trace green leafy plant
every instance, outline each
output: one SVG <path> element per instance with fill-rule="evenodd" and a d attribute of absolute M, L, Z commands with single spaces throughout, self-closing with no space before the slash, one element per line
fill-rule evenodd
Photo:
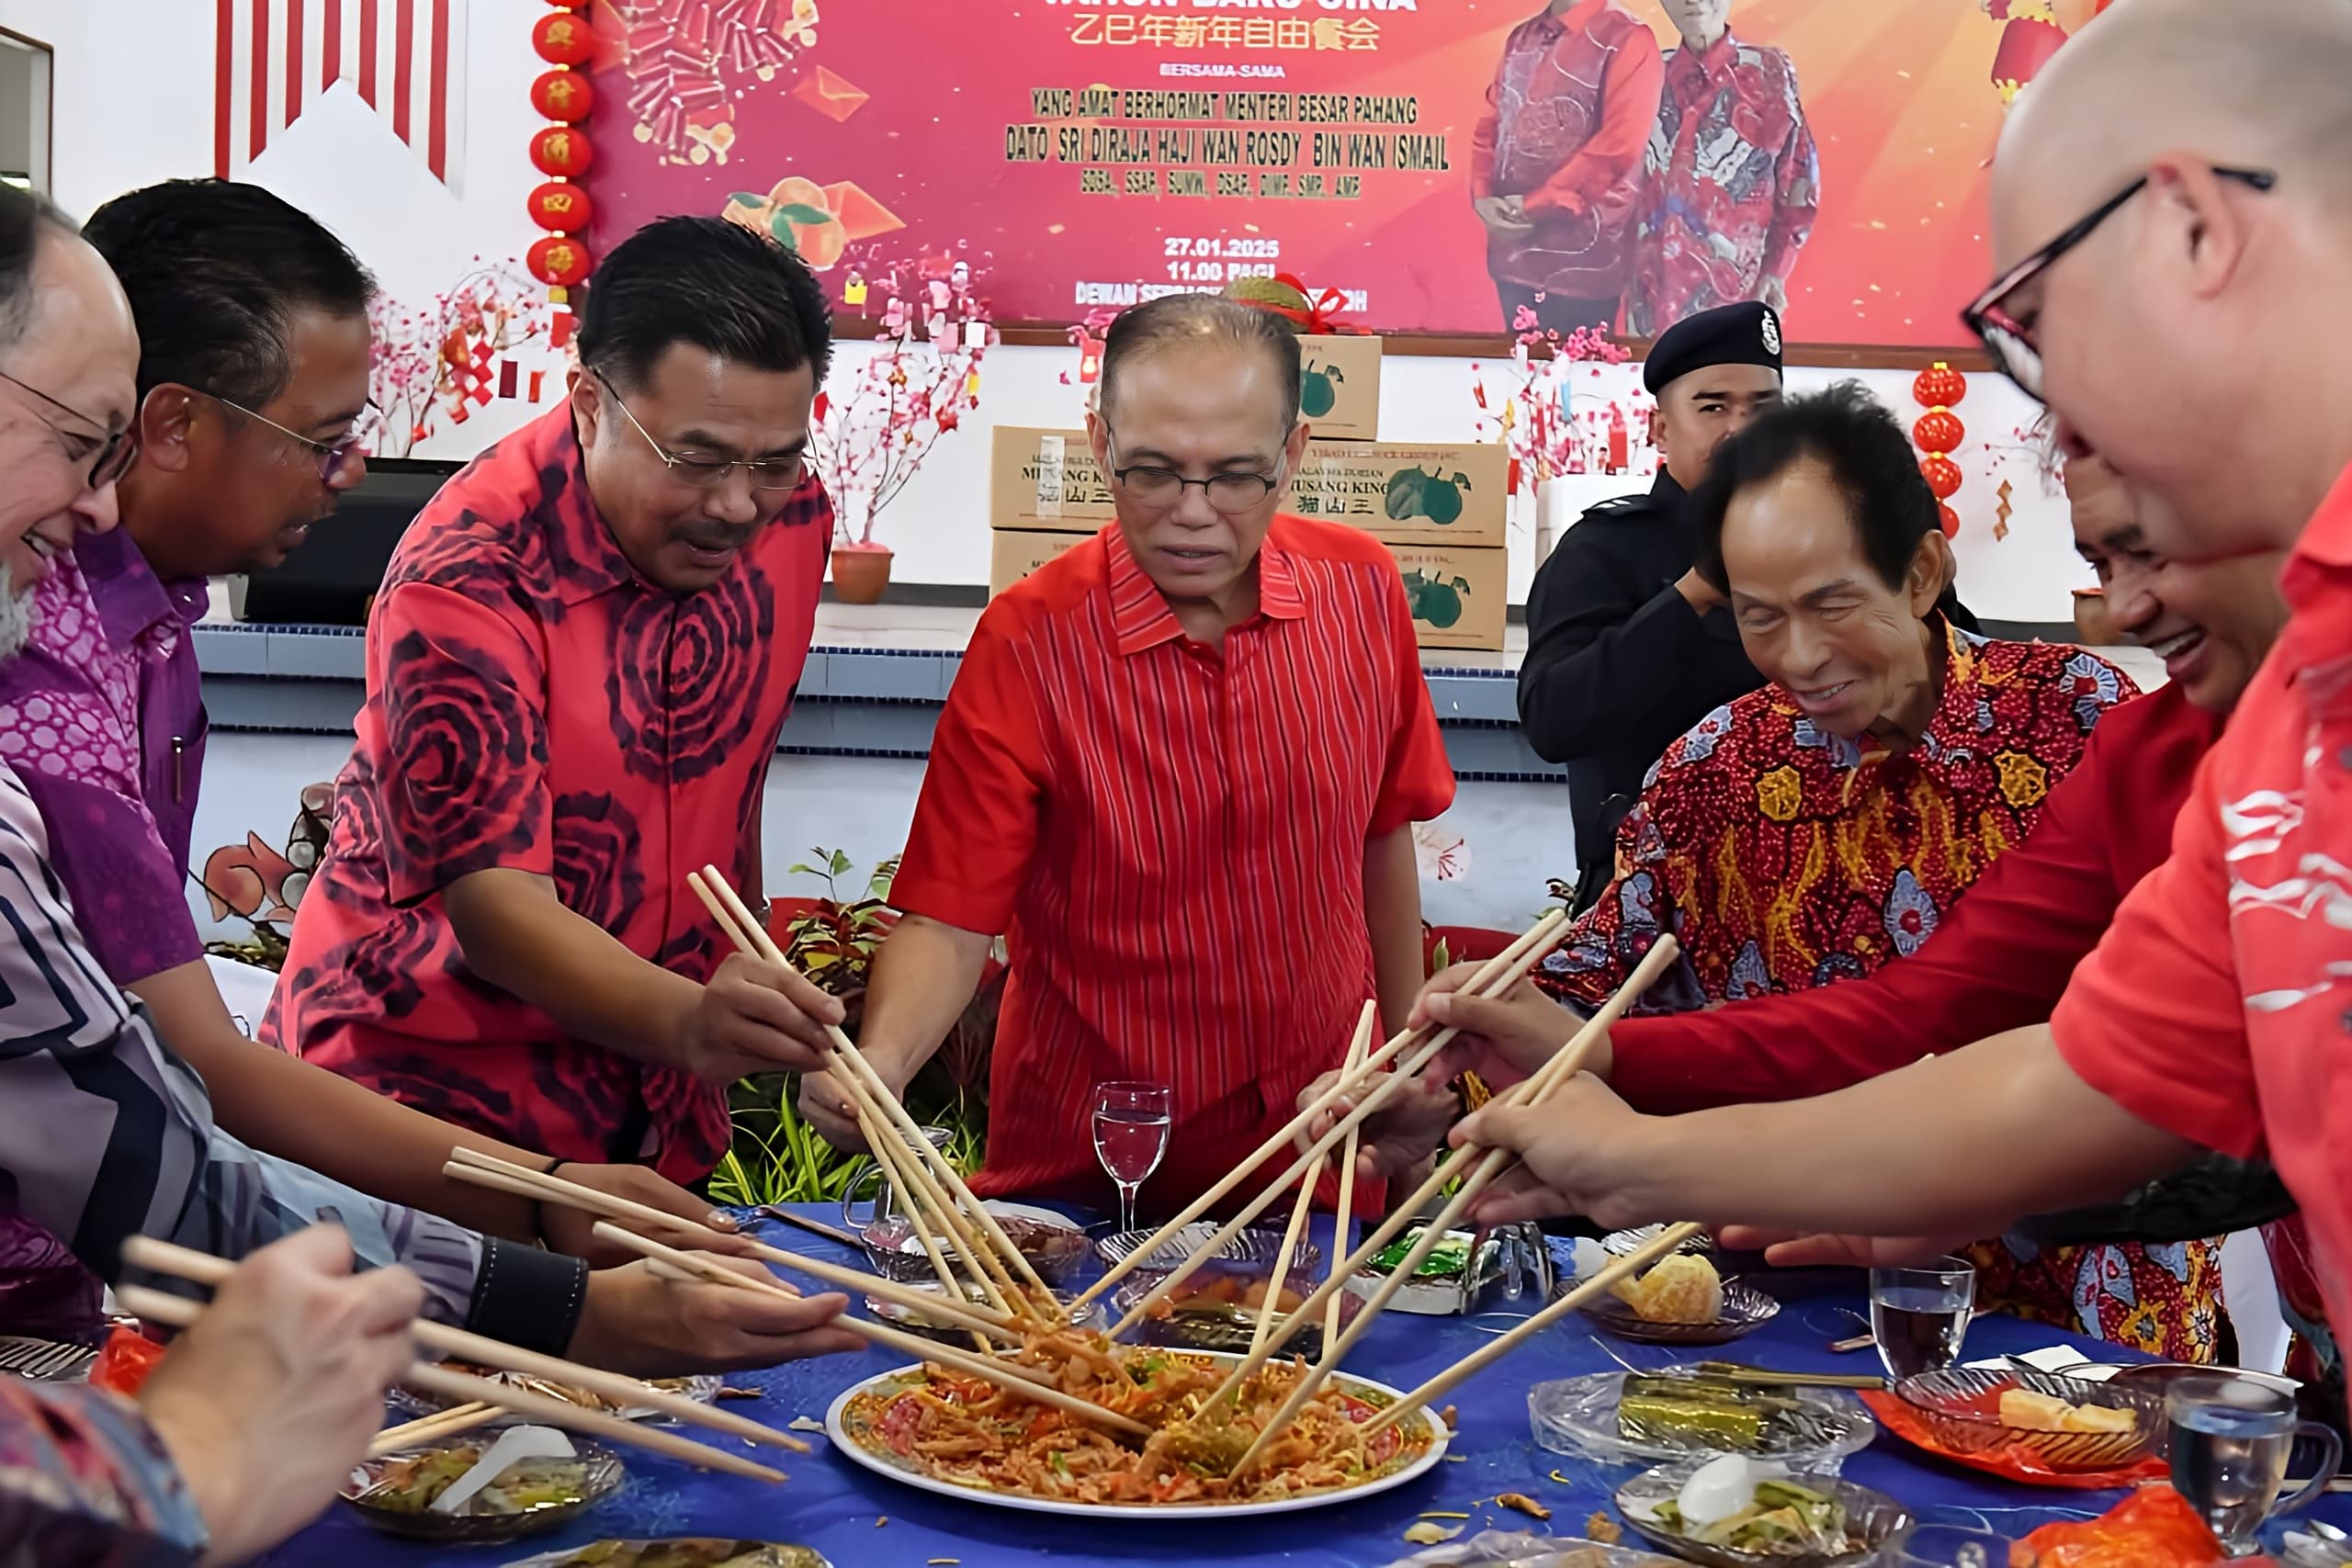
<path fill-rule="evenodd" d="M 741 1080 L 729 1097 L 737 1107 L 732 1145 L 709 1179 L 709 1196 L 718 1202 L 749 1206 L 839 1201 L 856 1156 L 833 1148 L 797 1113 L 798 1076 L 775 1073 Z"/>

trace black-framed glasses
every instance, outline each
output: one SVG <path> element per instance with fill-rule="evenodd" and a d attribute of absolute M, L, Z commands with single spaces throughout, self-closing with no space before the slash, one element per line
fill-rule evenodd
<path fill-rule="evenodd" d="M 90 462 L 86 481 L 91 490 L 99 490 L 120 479 L 136 461 L 138 444 L 134 429 L 128 426 L 119 430 L 109 429 L 107 422 L 96 418 L 6 372 L 0 372 L 1 378 L 96 430 L 105 432 Z M 75 433 L 66 431 L 44 415 L 43 420 L 62 436 L 73 436 Z"/>
<path fill-rule="evenodd" d="M 1226 515 L 1243 515 L 1259 506 L 1283 482 L 1281 477 L 1238 471 L 1219 473 L 1204 479 L 1187 478 L 1162 466 L 1137 465 L 1111 468 L 1111 476 L 1119 491 L 1137 505 L 1155 510 L 1173 509 L 1188 488 L 1200 487 L 1212 508 Z"/>
<path fill-rule="evenodd" d="M 798 488 L 808 470 L 805 452 L 786 459 L 762 460 L 711 459 L 678 455 L 664 448 L 638 419 L 608 378 L 601 371 L 593 373 L 631 425 L 637 430 L 673 478 L 693 488 L 707 490 L 720 486 L 734 468 L 744 469 L 752 489 L 763 491 L 790 491 Z"/>
<path fill-rule="evenodd" d="M 304 435 L 232 400 L 199 389 L 190 389 L 310 449 L 313 456 L 322 482 L 332 483 L 337 474 L 357 453 L 365 439 L 357 426 L 340 443 L 330 445 Z M 367 410 L 380 412 L 371 397 L 364 405 Z"/>
<path fill-rule="evenodd" d="M 2042 398 L 2042 364 L 2030 322 L 2021 322 L 2003 307 L 2003 301 L 2047 271 L 2060 257 L 2081 243 L 2109 217 L 2145 187 L 2150 177 L 2144 173 L 2044 245 L 2005 272 L 1961 313 L 1963 322 L 1982 341 L 2000 369 L 2037 401 Z M 2239 181 L 2262 193 L 2273 189 L 2278 177 L 2273 171 L 2214 165 L 2211 172 L 2220 177 Z"/>

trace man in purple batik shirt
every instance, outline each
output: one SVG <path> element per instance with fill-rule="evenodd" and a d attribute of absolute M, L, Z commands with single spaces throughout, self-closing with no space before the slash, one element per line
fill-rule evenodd
<path fill-rule="evenodd" d="M 207 722 L 190 632 L 209 604 L 205 578 L 159 581 L 127 527 L 85 536 L 34 593 L 35 638 L 17 660 L 0 669 L 0 758 L 19 771 L 51 826 L 56 872 L 73 893 L 83 933 L 109 975 L 125 984 L 203 960 L 202 947 L 184 893 Z"/>

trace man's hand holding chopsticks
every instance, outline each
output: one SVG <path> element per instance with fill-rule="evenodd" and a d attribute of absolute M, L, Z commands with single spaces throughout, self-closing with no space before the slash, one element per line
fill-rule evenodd
<path fill-rule="evenodd" d="M 1481 1226 L 1566 1214 L 1579 1214 L 1611 1228 L 1652 1222 L 1676 1210 L 1675 1196 L 1655 1180 L 1659 1165 L 1650 1151 L 1665 1141 L 1668 1120 L 1637 1114 L 1598 1078 L 1583 1073 L 1562 1084 L 1542 1106 L 1490 1105 L 1457 1125 L 1451 1141 L 1512 1152 L 1521 1161 L 1487 1189 L 1470 1213 Z"/>
<path fill-rule="evenodd" d="M 703 988 L 701 1000 L 687 1024 L 684 1044 L 689 1067 L 707 1083 L 729 1084 L 753 1073 L 784 1070 L 806 1073 L 821 1071 L 824 1054 L 831 1046 L 825 1031 L 842 1022 L 843 1005 L 795 970 L 739 953 L 727 957 Z"/>
<path fill-rule="evenodd" d="M 320 1224 L 252 1253 L 220 1287 L 201 1319 L 176 1341 L 141 1390 L 139 1405 L 184 1478 L 211 1536 L 206 1562 L 237 1562 L 259 1554 L 315 1517 L 365 1452 L 382 1420 L 382 1399 L 415 1355 L 409 1326 L 424 1301 L 422 1285 L 407 1269 L 390 1266 L 354 1275 L 349 1242 L 336 1227 Z"/>
<path fill-rule="evenodd" d="M 847 1296 L 835 1292 L 793 1298 L 667 1277 L 640 1260 L 621 1268 L 596 1270 L 590 1275 L 582 1316 L 567 1352 L 572 1359 L 631 1375 L 651 1377 L 771 1367 L 785 1361 L 863 1349 L 864 1340 L 831 1325 L 848 1306 Z M 746 1258 L 717 1260 L 754 1278 L 774 1279 L 764 1266 Z"/>

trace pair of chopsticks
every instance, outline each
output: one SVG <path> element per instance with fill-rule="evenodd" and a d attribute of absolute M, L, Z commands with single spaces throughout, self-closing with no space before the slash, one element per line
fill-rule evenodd
<path fill-rule="evenodd" d="M 992 1308 L 1008 1315 L 1047 1319 L 1052 1295 L 1042 1279 L 926 1135 L 843 1031 L 829 1025 L 826 1072 L 856 1110 L 862 1134 L 877 1165 L 899 1194 L 904 1210 L 944 1293 L 960 1301 L 964 1293 L 941 1242 L 953 1249 Z M 790 967 L 788 960 L 715 865 L 687 874 L 690 886 L 739 951 L 779 967 Z M 925 1224 L 926 1212 L 937 1227 Z"/>
<path fill-rule="evenodd" d="M 1300 1180 L 1298 1191 L 1258 1314 L 1249 1351 L 1254 1355 L 1265 1347 L 1279 1314 L 1279 1301 L 1292 1264 L 1293 1256 L 1318 1184 L 1332 1156 L 1328 1153 L 1316 1158 Z M 1341 1249 L 1339 1244 L 1347 1235 L 1352 1170 L 1357 1153 L 1355 1129 L 1351 1129 L 1343 1153 L 1347 1166 L 1338 1211 L 1332 1256 L 1336 1263 Z M 1366 1000 L 1343 1064 L 1343 1073 L 1355 1073 L 1367 1051 L 1377 1017 L 1377 1001 Z M 1334 1296 L 1325 1337 L 1326 1345 L 1334 1335 L 1339 1300 Z"/>
<path fill-rule="evenodd" d="M 676 1249 L 613 1222 L 656 1223 L 716 1242 L 724 1234 L 566 1180 L 459 1147 L 444 1172 L 451 1178 L 582 1210 L 600 1216 L 594 1235 L 673 1270 L 720 1286 L 795 1297 L 799 1294 L 784 1281 L 737 1272 L 707 1253 Z M 1141 1423 L 1053 1387 L 1048 1373 L 1002 1358 L 958 1350 L 880 1323 L 844 1314 L 834 1325 L 876 1344 L 946 1366 L 1100 1425 L 1148 1436 Z M 749 1242 L 752 1255 L 852 1291 L 859 1290 L 964 1330 L 1018 1339 L 1019 1326 L 1008 1316 L 958 1296 L 952 1298 L 760 1243 Z"/>
<path fill-rule="evenodd" d="M 1379 1314 L 1445 1236 L 1455 1222 L 1513 1160 L 1510 1151 L 1465 1144 L 1442 1161 L 1416 1192 L 1396 1205 L 1390 1216 L 1356 1252 L 1332 1269 L 1331 1279 L 1292 1316 L 1296 1320 L 1326 1306 L 1326 1301 L 1398 1234 L 1451 1182 L 1460 1177 L 1461 1188 L 1423 1227 L 1420 1235 L 1318 1363 L 1301 1377 L 1231 1472 L 1240 1475 L 1317 1393 L 1337 1363 L 1370 1330 Z M 1668 933 L 1660 937 L 1620 988 L 1536 1074 L 1497 1098 L 1501 1103 L 1540 1106 L 1580 1071 L 1584 1059 L 1608 1029 L 1677 958 L 1679 944 Z M 1593 1298 L 1591 1280 L 1431 1381 L 1442 1391 L 1561 1315 L 1564 1308 Z M 1645 1261 L 1664 1255 L 1657 1242 L 1669 1236 L 1676 1247 L 1701 1230 L 1696 1225 L 1678 1225 L 1593 1277 L 1604 1287 Z M 1245 1358 L 1206 1404 L 1213 1404 L 1243 1387 L 1264 1363 L 1264 1355 Z"/>
<path fill-rule="evenodd" d="M 1362 1095 L 1352 1111 L 1298 1157 L 1257 1197 L 1144 1295 L 1109 1332 L 1114 1340 L 1140 1323 L 1157 1303 L 1169 1295 L 1332 1149 L 1353 1135 L 1359 1126 L 1422 1070 L 1458 1032 L 1453 1028 L 1432 1029 L 1405 1030 L 1363 1059 L 1352 1075 L 1346 1073 L 1219 1181 L 1076 1298 L 1071 1310 L 1078 1313 L 1249 1178 L 1251 1172 L 1344 1097 Z M 1495 996 L 1518 984 L 1566 933 L 1566 913 L 1555 909 L 1480 969 L 1464 988 L 1482 996 Z M 1316 1311 L 1327 1310 L 1333 1283 L 1309 1299 Z M 1283 1342 L 1294 1325 L 1287 1324 L 1275 1344 Z M 1400 1064 L 1394 1072 L 1382 1072 L 1392 1060 Z M 1332 1280 L 1343 1283 L 1346 1275 L 1335 1271 Z"/>
<path fill-rule="evenodd" d="M 467 1331 L 420 1319 L 410 1330 L 419 1343 L 444 1355 L 582 1388 L 630 1406 L 650 1407 L 671 1416 L 752 1442 L 807 1454 L 810 1447 L 797 1438 L 628 1377 L 513 1347 Z M 699 1466 L 775 1483 L 785 1481 L 783 1472 L 727 1451 L 535 1393 L 458 1373 L 420 1359 L 403 1371 L 401 1382 L 412 1388 L 481 1407 L 505 1411 L 645 1449 Z M 235 1265 L 225 1259 L 146 1236 L 132 1236 L 122 1245 L 123 1261 L 151 1272 L 216 1287 L 226 1280 Z M 149 1321 L 184 1328 L 195 1323 L 205 1309 L 199 1303 L 140 1286 L 125 1285 L 117 1293 L 126 1309 Z M 436 1418 L 445 1425 L 457 1412 L 447 1411 Z M 411 1431 L 435 1419 L 409 1424 Z"/>

